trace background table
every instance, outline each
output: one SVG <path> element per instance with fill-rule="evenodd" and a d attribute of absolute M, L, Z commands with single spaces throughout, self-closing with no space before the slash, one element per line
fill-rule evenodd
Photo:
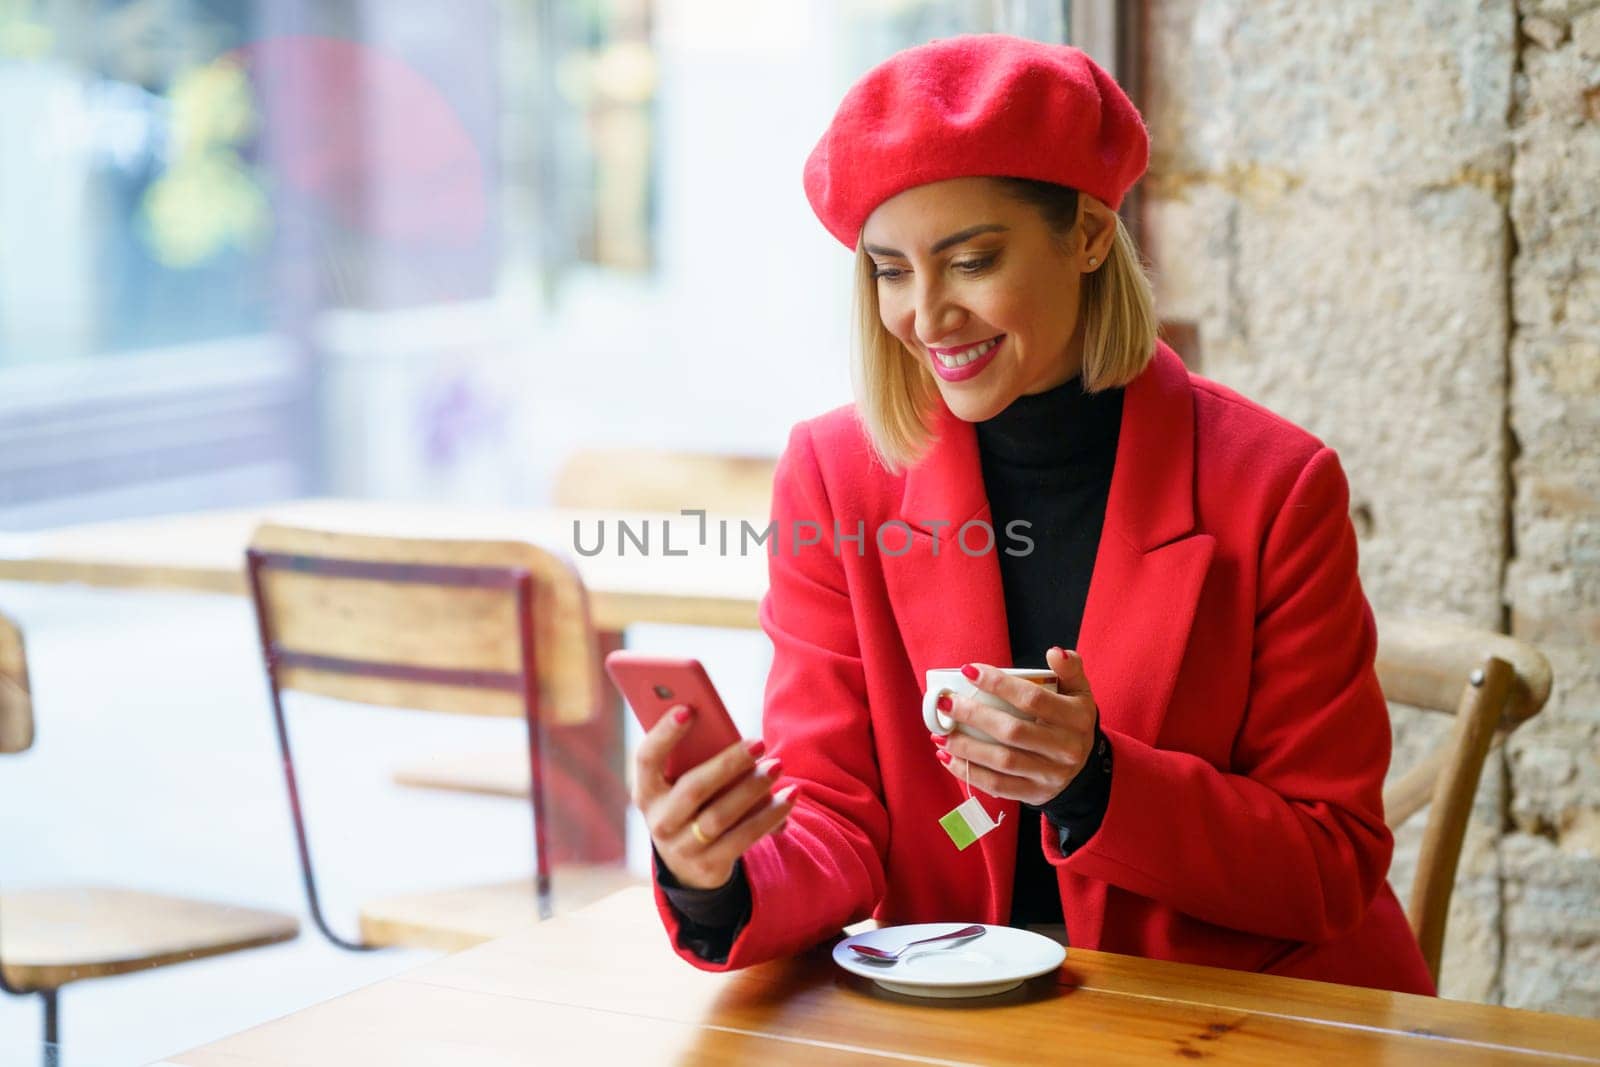
<path fill-rule="evenodd" d="M 836 968 L 823 950 L 729 974 L 700 973 L 671 953 L 647 889 L 633 889 L 529 931 L 481 946 L 168 1060 L 167 1067 L 251 1067 L 268 1064 L 329 1065 L 368 1062 L 390 1067 L 471 1061 L 477 1063 L 854 1063 L 995 1064 L 1177 1062 L 1186 1059 L 1262 1065 L 1288 1063 L 1491 1064 L 1600 1062 L 1600 1022 L 1071 949 L 1063 968 L 1010 993 L 978 1001 L 920 1001 L 889 994 Z"/>
<path fill-rule="evenodd" d="M 87 584 L 108 587 L 186 590 L 245 595 L 244 550 L 256 525 L 268 521 L 348 532 L 396 536 L 526 540 L 566 555 L 589 588 L 594 623 L 601 631 L 620 631 L 635 622 L 755 628 L 757 607 L 767 585 L 767 545 L 750 544 L 748 553 L 738 553 L 740 521 L 764 530 L 767 520 L 744 516 L 708 516 L 708 545 L 698 545 L 699 519 L 672 514 L 564 509 L 465 509 L 365 500 L 320 499 L 293 501 L 240 510 L 204 512 L 80 525 L 29 533 L 0 534 L 0 580 Z M 630 541 L 620 555 L 616 526 L 621 521 L 635 532 L 650 529 L 649 554 L 638 552 Z M 586 557 L 574 550 L 574 523 L 578 523 L 585 549 L 593 548 L 602 523 L 606 531 L 605 551 Z M 672 552 L 688 550 L 689 555 L 665 555 L 662 532 L 670 521 Z M 719 552 L 719 521 L 729 522 L 728 553 Z"/>

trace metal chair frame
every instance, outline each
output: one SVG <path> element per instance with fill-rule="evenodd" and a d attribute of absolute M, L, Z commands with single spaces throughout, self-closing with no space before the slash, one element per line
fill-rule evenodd
<path fill-rule="evenodd" d="M 59 1061 L 59 988 L 30 989 L 13 986 L 5 977 L 3 956 L 0 956 L 0 992 L 15 996 L 37 995 L 41 999 L 43 1023 L 43 1062 L 46 1067 L 54 1067 Z M 27 682 L 26 658 L 24 654 L 18 665 L 22 673 L 21 679 L 10 679 L 0 674 L 0 685 L 9 680 L 18 683 L 17 697 L 28 726 L 21 741 L 0 736 L 0 755 L 25 751 L 32 746 L 32 703 Z M 20 633 L 9 619 L 0 615 L 0 626 L 19 643 L 22 639 Z M 0 924 L 4 915 L 0 914 Z M 0 937 L 0 947 L 4 938 Z"/>
<path fill-rule="evenodd" d="M 28 989 L 15 987 L 6 980 L 4 972 L 4 961 L 0 958 L 0 992 L 15 996 L 37 995 L 41 998 L 43 1030 L 43 1067 L 56 1067 L 59 1063 L 59 988 L 43 989 Z"/>
<path fill-rule="evenodd" d="M 435 684 L 516 693 L 522 697 L 530 771 L 536 899 L 541 920 L 552 915 L 550 862 L 546 842 L 545 809 L 541 759 L 541 730 L 534 622 L 538 588 L 533 574 L 526 569 L 442 564 L 383 563 L 249 549 L 246 553 L 249 579 L 309 911 L 316 926 L 333 944 L 350 951 L 369 951 L 383 947 L 337 935 L 326 919 L 318 892 L 282 698 L 281 670 L 297 667 L 426 684 Z M 520 643 L 520 670 L 513 672 L 446 669 L 323 656 L 282 648 L 272 632 L 264 573 L 273 570 L 286 570 L 337 578 L 444 587 L 507 590 L 514 592 Z"/>

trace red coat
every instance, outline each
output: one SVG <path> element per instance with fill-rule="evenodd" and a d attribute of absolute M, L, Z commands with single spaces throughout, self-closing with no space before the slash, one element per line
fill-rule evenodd
<path fill-rule="evenodd" d="M 1385 880 L 1393 848 L 1380 797 L 1391 746 L 1389 715 L 1374 672 L 1375 625 L 1359 584 L 1346 481 L 1335 453 L 1306 432 L 1221 386 L 1193 375 L 1162 345 L 1147 371 L 1128 387 L 1108 505 L 1078 645 L 1116 759 L 1108 808 L 1096 836 L 1064 860 L 1046 823 L 1041 840 L 1056 871 L 1070 944 L 1121 953 L 1423 993 L 1434 989 L 1401 908 Z M 797 425 L 776 473 L 773 509 L 780 537 L 760 618 L 775 647 L 765 700 L 765 738 L 802 794 L 785 834 L 764 839 L 745 856 L 754 910 L 725 963 L 711 969 L 736 968 L 806 949 L 871 914 L 884 923 L 1008 921 L 1017 847 L 1017 803 L 979 795 L 1002 825 L 964 852 L 954 847 L 936 821 L 963 799 L 962 785 L 937 763 L 920 711 L 923 671 L 973 661 L 1011 665 L 999 564 L 993 553 L 967 555 L 955 541 L 962 522 L 990 518 L 973 427 L 945 411 L 938 442 L 917 466 L 893 477 L 877 464 L 849 406 Z M 821 523 L 823 543 L 798 549 L 789 534 L 799 519 Z M 678 924 L 658 890 L 658 905 L 675 945 Z M 873 531 L 898 518 L 914 530 L 890 527 L 878 552 Z M 830 534 L 855 535 L 865 521 L 864 549 Z M 974 529 L 965 544 L 977 552 L 984 538 Z"/>

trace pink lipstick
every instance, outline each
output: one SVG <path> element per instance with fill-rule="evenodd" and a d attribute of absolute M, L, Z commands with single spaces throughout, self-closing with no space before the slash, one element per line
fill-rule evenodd
<path fill-rule="evenodd" d="M 1002 334 L 968 345 L 944 348 L 928 346 L 930 361 L 935 372 L 940 378 L 948 382 L 960 382 L 974 377 L 986 368 L 1003 346 L 1007 335 Z"/>

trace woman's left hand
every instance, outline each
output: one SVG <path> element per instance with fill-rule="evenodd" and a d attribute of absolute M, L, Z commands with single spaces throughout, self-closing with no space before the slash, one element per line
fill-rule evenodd
<path fill-rule="evenodd" d="M 997 743 L 980 740 L 957 730 L 947 736 L 931 734 L 940 762 L 957 778 L 970 783 L 990 795 L 1040 806 L 1055 798 L 1078 774 L 1092 750 L 1098 713 L 1079 654 L 1053 647 L 1047 654 L 1047 663 L 1057 676 L 1059 693 L 980 663 L 971 665 L 979 671 L 972 685 L 1007 702 L 1035 721 L 1028 722 L 968 696 L 953 696 L 944 714 L 959 724 L 967 724 L 995 738 Z"/>

